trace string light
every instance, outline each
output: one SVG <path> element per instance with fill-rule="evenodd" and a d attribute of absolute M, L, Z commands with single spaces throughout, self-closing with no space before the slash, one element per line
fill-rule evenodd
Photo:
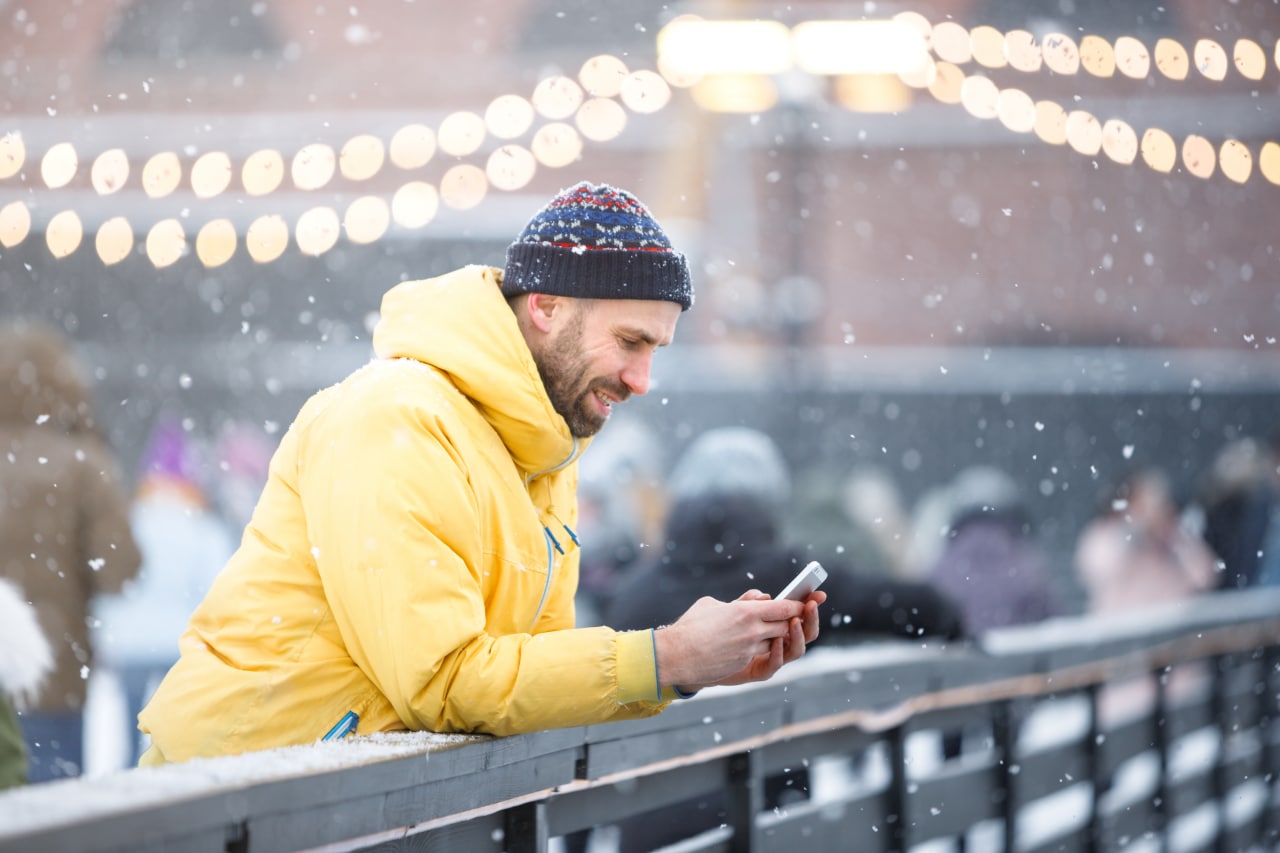
<path fill-rule="evenodd" d="M 441 203 L 462 211 L 480 204 L 490 188 L 511 192 L 527 186 L 539 166 L 561 169 L 578 159 L 586 141 L 607 143 L 625 130 L 628 112 L 655 113 L 670 103 L 671 86 L 688 87 L 700 102 L 704 87 L 725 83 L 724 76 L 659 65 L 660 72 L 630 68 L 616 56 L 604 54 L 587 59 L 574 79 L 557 73 L 538 82 L 529 99 L 513 94 L 496 97 L 481 114 L 464 111 L 448 114 L 437 129 L 417 123 L 399 128 L 386 145 L 379 137 L 365 133 L 348 139 L 339 153 L 323 142 L 303 146 L 292 157 L 288 170 L 297 191 L 322 190 L 339 174 L 351 183 L 371 180 L 389 163 L 409 173 L 428 166 L 437 149 L 460 160 L 479 152 L 487 138 L 504 141 L 489 152 L 483 169 L 469 162 L 450 165 L 436 185 L 417 179 L 404 182 L 386 199 L 372 194 L 355 199 L 340 219 L 331 207 L 314 207 L 299 216 L 293 230 L 299 250 L 317 256 L 331 249 L 342 233 L 355 244 L 380 240 L 392 226 L 418 230 L 433 221 Z M 1103 154 L 1120 165 L 1141 161 L 1155 172 L 1170 173 L 1180 163 L 1189 174 L 1206 179 L 1218 172 L 1233 182 L 1244 183 L 1256 172 L 1272 184 L 1280 184 L 1280 142 L 1266 141 L 1255 151 L 1233 138 L 1218 145 L 1195 133 L 1178 142 L 1155 126 L 1140 133 L 1119 117 L 1102 120 L 1085 110 L 1067 110 L 1053 101 L 1034 99 L 1019 87 L 998 87 L 983 71 L 1010 68 L 1030 75 L 1046 68 L 1055 74 L 1146 79 L 1156 72 L 1171 80 L 1185 80 L 1193 69 L 1207 80 L 1224 81 L 1233 67 L 1244 79 L 1261 80 L 1269 64 L 1265 50 L 1251 39 L 1238 39 L 1230 51 L 1212 39 L 1199 39 L 1190 50 L 1171 38 L 1158 39 L 1153 50 L 1129 35 L 1110 42 L 1097 35 L 1050 34 L 1039 41 L 1025 29 L 1002 32 L 985 24 L 969 29 L 952 20 L 933 24 L 917 12 L 902 12 L 892 19 L 919 34 L 934 58 L 898 76 L 902 83 L 985 120 L 997 119 L 1010 132 L 1032 134 L 1047 144 L 1065 145 L 1085 157 Z M 266 148 L 250 154 L 240 167 L 240 182 L 246 195 L 265 198 L 281 188 L 286 171 L 283 154 Z M 255 262 L 268 263 L 284 255 L 291 231 L 280 214 L 257 217 L 244 234 L 245 249 Z M 216 151 L 199 156 L 187 176 L 196 198 L 209 199 L 228 191 L 235 168 L 228 153 Z M 239 247 L 236 229 L 228 219 L 216 219 L 199 229 L 195 256 L 208 268 L 224 265 Z M 183 163 L 175 152 L 152 155 L 141 170 L 140 183 L 148 198 L 162 199 L 176 191 L 183 178 Z M 146 256 L 158 267 L 170 266 L 189 252 L 182 223 L 171 219 L 156 224 L 147 235 Z M 105 196 L 121 190 L 132 176 L 127 152 L 118 148 L 98 154 L 88 176 L 96 193 Z M 75 180 L 80 158 L 73 144 L 53 144 L 40 161 L 41 179 L 49 190 L 59 190 Z M 134 250 L 133 229 L 123 217 L 113 217 L 99 228 L 95 244 L 103 264 L 118 264 Z M 46 225 L 45 238 L 55 258 L 76 252 L 84 233 L 77 213 L 63 210 Z M 25 202 L 13 202 L 0 210 L 0 246 L 14 247 L 30 236 L 31 214 Z M 22 134 L 12 131 L 0 137 L 0 181 L 22 175 L 28 156 Z M 754 110 L 769 108 L 777 93 L 770 84 L 767 94 L 738 97 Z M 972 63 L 982 70 L 969 75 L 960 67 Z M 533 130 L 527 146 L 513 142 Z"/>
<path fill-rule="evenodd" d="M 1034 101 L 1019 88 L 1000 89 L 982 73 L 968 75 L 958 66 L 972 62 L 987 68 L 1012 67 L 1027 74 L 1046 68 L 1058 75 L 1074 75 L 1081 71 L 1105 79 L 1118 72 L 1134 79 L 1148 79 L 1152 65 L 1149 51 L 1139 40 L 1124 35 L 1113 44 L 1097 35 L 1084 35 L 1078 44 L 1063 32 L 1047 35 L 1038 43 L 1027 31 L 1015 30 L 1005 34 L 984 25 L 970 31 L 949 20 L 930 28 L 925 41 L 936 58 L 933 74 L 903 81 L 928 91 L 938 102 L 963 105 L 970 114 L 981 119 L 998 118 L 1011 132 L 1032 132 L 1048 144 L 1065 144 L 1083 156 L 1094 157 L 1100 152 L 1121 165 L 1133 164 L 1140 153 L 1146 166 L 1161 173 L 1171 173 L 1179 156 L 1187 173 L 1206 180 L 1218 171 L 1233 182 L 1244 183 L 1253 175 L 1255 158 L 1249 147 L 1237 139 L 1227 139 L 1217 148 L 1202 135 L 1192 134 L 1184 138 L 1180 150 L 1168 133 L 1158 128 L 1146 129 L 1139 144 L 1137 132 L 1119 117 L 1102 122 L 1086 110 L 1067 111 L 1052 101 Z M 1235 43 L 1230 60 L 1222 45 L 1211 39 L 1198 39 L 1191 52 L 1173 39 L 1162 38 L 1156 43 L 1154 68 L 1171 80 L 1185 80 L 1192 65 L 1207 80 L 1224 81 L 1231 66 L 1247 79 L 1260 80 L 1266 71 L 1266 55 L 1257 43 L 1245 38 Z M 1280 185 L 1280 146 L 1268 140 L 1259 148 L 1259 170 L 1269 182 Z M 914 27 L 921 27 L 916 13 L 903 13 L 895 19 Z M 1028 104 L 1034 102 L 1035 118 L 1029 121 Z M 1280 67 L 1280 47 L 1277 43 L 1277 63 Z M 1260 168 L 1264 153 L 1268 164 Z"/>

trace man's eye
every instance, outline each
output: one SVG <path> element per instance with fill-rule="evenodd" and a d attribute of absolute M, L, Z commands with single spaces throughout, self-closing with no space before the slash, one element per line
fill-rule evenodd
<path fill-rule="evenodd" d="M 640 346 L 640 341 L 635 339 L 621 338 L 620 342 L 623 348 L 628 349 L 634 349 Z"/>

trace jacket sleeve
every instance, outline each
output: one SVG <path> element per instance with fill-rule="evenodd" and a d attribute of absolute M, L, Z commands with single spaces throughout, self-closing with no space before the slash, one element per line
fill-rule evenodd
<path fill-rule="evenodd" d="M 133 536 L 129 515 L 129 501 L 121 489 L 118 466 L 106 445 L 86 434 L 77 452 L 81 467 L 80 531 L 82 552 L 81 566 L 90 595 L 109 594 L 120 591 L 126 583 L 136 575 L 141 564 L 141 554 Z"/>
<path fill-rule="evenodd" d="M 336 413 L 310 431 L 300 461 L 299 488 L 315 557 L 326 595 L 351 657 L 388 699 L 407 728 L 446 732 L 484 732 L 501 735 L 643 715 L 659 711 L 651 635 L 647 632 L 618 633 L 606 628 L 558 630 L 537 634 L 490 631 L 487 607 L 503 607 L 503 602 L 485 602 L 483 577 L 502 544 L 482 541 L 483 525 L 464 456 L 431 411 L 402 401 L 367 398 L 367 411 Z"/>

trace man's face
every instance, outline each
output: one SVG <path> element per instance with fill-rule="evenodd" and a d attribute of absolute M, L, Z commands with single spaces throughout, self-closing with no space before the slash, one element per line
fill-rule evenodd
<path fill-rule="evenodd" d="M 544 342 L 532 352 L 553 407 L 565 420 L 574 436 L 586 438 L 597 433 L 608 419 L 614 404 L 648 391 L 652 357 L 655 350 L 670 343 L 681 309 L 677 303 L 654 300 L 583 300 L 565 299 Z"/>

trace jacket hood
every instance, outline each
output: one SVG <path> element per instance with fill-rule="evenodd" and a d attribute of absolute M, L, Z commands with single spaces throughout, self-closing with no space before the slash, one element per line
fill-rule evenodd
<path fill-rule="evenodd" d="M 32 425 L 45 424 L 66 432 L 92 429 L 94 424 L 88 389 L 69 345 L 57 331 L 40 323 L 18 320 L 0 325 L 0 423 Z"/>
<path fill-rule="evenodd" d="M 470 266 L 433 279 L 404 282 L 391 289 L 383 298 L 380 318 L 373 335 L 374 354 L 383 359 L 407 358 L 425 363 L 447 374 L 462 393 L 472 400 L 500 436 L 518 465 L 526 474 L 535 475 L 567 463 L 586 446 L 586 440 L 576 440 L 549 399 L 531 353 L 501 290 L 502 272 L 494 267 Z"/>

